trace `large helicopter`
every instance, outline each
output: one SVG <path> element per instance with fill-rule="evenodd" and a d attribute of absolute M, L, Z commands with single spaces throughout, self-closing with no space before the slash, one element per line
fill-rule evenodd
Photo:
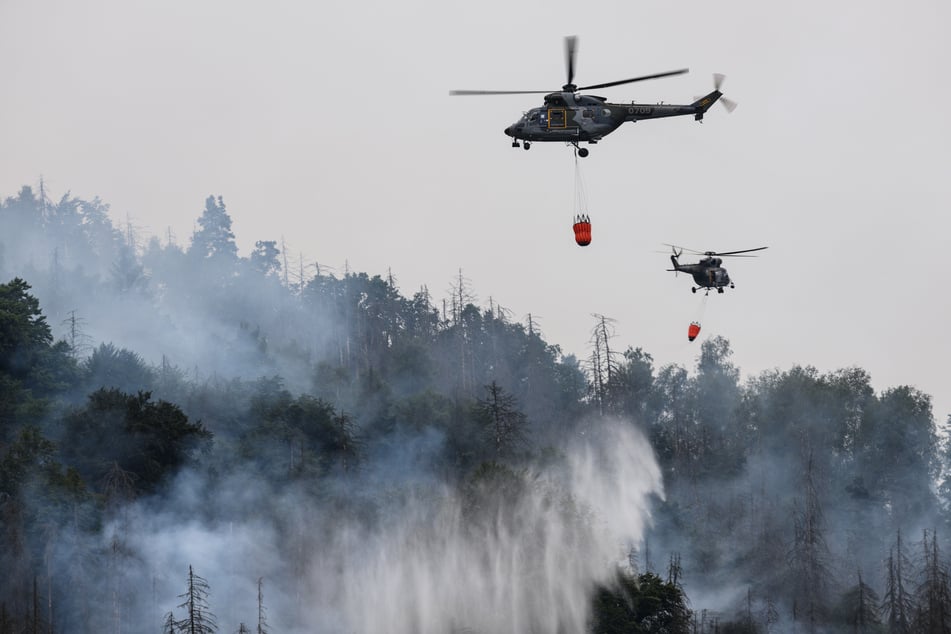
<path fill-rule="evenodd" d="M 693 115 L 696 121 L 702 121 L 705 113 L 718 99 L 731 113 L 737 105 L 724 97 L 720 91 L 724 75 L 714 75 L 714 91 L 686 105 L 668 104 L 608 103 L 604 97 L 578 94 L 582 91 L 597 89 L 687 73 L 688 68 L 580 87 L 573 83 L 577 40 L 575 36 L 565 37 L 567 83 L 558 91 L 543 90 L 517 91 L 475 90 L 452 90 L 449 95 L 546 94 L 543 106 L 531 109 L 513 124 L 505 129 L 504 133 L 513 138 L 512 147 L 519 147 L 520 139 L 525 150 L 530 149 L 532 142 L 548 142 L 559 141 L 572 144 L 582 158 L 589 154 L 588 148 L 580 148 L 579 143 L 595 144 L 626 122 L 677 116 Z"/>
<path fill-rule="evenodd" d="M 667 270 L 674 272 L 684 272 L 690 274 L 697 286 L 690 289 L 695 294 L 699 288 L 705 288 L 708 294 L 711 288 L 722 294 L 726 286 L 734 288 L 734 283 L 730 278 L 726 269 L 721 266 L 722 262 L 721 257 L 757 257 L 745 254 L 756 251 L 760 251 L 769 248 L 763 247 L 729 252 L 716 252 L 710 251 L 702 252 L 671 245 L 666 245 L 672 247 L 673 253 L 670 257 L 674 268 Z M 699 263 L 693 264 L 680 265 L 678 259 L 685 250 L 691 253 L 705 256 Z"/>

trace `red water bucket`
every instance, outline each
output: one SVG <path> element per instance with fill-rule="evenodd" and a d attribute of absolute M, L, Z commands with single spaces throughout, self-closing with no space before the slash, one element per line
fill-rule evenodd
<path fill-rule="evenodd" d="M 576 243 L 580 246 L 588 246 L 591 242 L 591 224 L 586 215 L 577 217 L 573 227 Z"/>
<path fill-rule="evenodd" d="M 688 328 L 688 341 L 694 341 L 699 334 L 701 327 L 700 322 L 691 322 Z"/>

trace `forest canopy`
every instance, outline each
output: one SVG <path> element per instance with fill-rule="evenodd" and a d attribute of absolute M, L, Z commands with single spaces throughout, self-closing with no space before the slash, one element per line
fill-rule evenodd
<path fill-rule="evenodd" d="M 610 317 L 594 315 L 590 355 L 580 360 L 545 340 L 531 316 L 518 321 L 494 299 L 482 306 L 460 270 L 445 298 L 434 299 L 426 286 L 405 295 L 393 276 L 319 271 L 292 278 L 277 239 L 260 239 L 248 257 L 239 256 L 223 197 L 207 197 L 188 246 L 113 227 L 106 204 L 65 195 L 57 202 L 27 186 L 0 203 L 0 543 L 0 631 L 120 631 L 144 627 L 184 632 L 188 618 L 231 632 L 256 622 L 260 631 L 350 631 L 370 592 L 367 579 L 393 581 L 379 614 L 392 616 L 391 631 L 518 631 L 514 615 L 543 632 L 577 623 L 594 632 L 633 631 L 947 631 L 951 621 L 948 557 L 951 452 L 935 421 L 930 396 L 907 384 L 876 391 L 862 367 L 823 372 L 808 366 L 775 369 L 742 380 L 726 338 L 704 339 L 694 367 L 657 366 L 645 347 L 619 346 Z M 516 579 L 508 606 L 494 615 L 465 599 L 502 580 L 481 566 L 489 553 L 511 553 L 504 583 Z M 605 526 L 623 525 L 630 540 L 622 557 L 596 535 Z M 412 568 L 425 551 L 445 555 Z M 584 461 L 589 441 L 599 459 Z M 543 586 L 547 599 L 525 591 Z"/>

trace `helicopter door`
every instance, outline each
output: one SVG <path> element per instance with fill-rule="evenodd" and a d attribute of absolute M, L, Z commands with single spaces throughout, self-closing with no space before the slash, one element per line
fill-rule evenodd
<path fill-rule="evenodd" d="M 548 128 L 566 128 L 566 111 L 563 107 L 559 109 L 548 109 Z"/>

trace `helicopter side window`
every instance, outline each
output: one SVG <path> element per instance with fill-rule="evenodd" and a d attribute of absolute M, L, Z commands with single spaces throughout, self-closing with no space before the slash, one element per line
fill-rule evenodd
<path fill-rule="evenodd" d="M 593 118 L 594 116 L 594 111 L 590 109 L 584 109 L 582 114 L 584 118 Z"/>

